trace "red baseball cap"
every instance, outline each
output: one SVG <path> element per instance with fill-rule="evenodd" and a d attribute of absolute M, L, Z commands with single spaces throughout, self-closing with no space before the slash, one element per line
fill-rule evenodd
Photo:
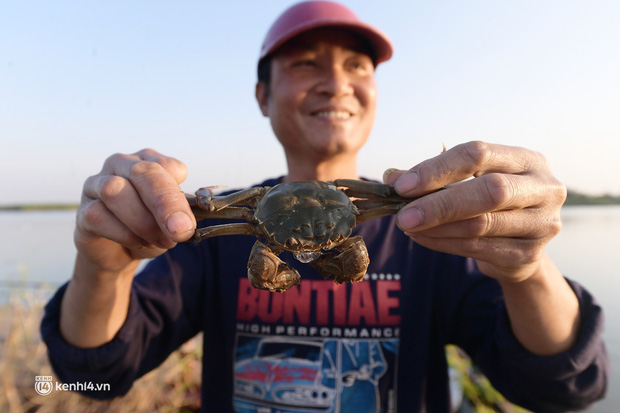
<path fill-rule="evenodd" d="M 269 30 L 262 45 L 259 61 L 276 50 L 287 41 L 300 34 L 312 29 L 323 27 L 337 27 L 346 29 L 360 35 L 368 41 L 375 54 L 376 64 L 389 60 L 393 53 L 392 43 L 386 34 L 373 26 L 363 22 L 349 9 L 343 5 L 329 1 L 308 1 L 294 5 L 283 12 L 273 24 Z"/>

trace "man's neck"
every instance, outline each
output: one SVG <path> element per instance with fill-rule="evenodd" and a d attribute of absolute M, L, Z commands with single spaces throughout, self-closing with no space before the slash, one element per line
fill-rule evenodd
<path fill-rule="evenodd" d="M 308 157 L 295 158 L 287 156 L 288 174 L 283 180 L 287 182 L 295 182 L 313 180 L 330 181 L 336 179 L 358 179 L 356 157 L 348 155 L 339 155 L 339 156 L 317 162 Z"/>

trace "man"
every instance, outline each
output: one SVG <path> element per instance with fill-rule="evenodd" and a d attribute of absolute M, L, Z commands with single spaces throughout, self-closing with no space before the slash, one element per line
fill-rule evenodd
<path fill-rule="evenodd" d="M 363 223 L 354 229 L 368 244 L 371 262 L 365 282 L 337 286 L 284 252 L 282 259 L 302 273 L 302 283 L 279 295 L 253 289 L 246 277 L 245 261 L 255 239 L 245 236 L 216 237 L 197 244 L 176 244 L 190 239 L 197 225 L 178 185 L 188 173 L 182 163 L 151 150 L 109 157 L 99 174 L 86 180 L 74 238 L 78 251 L 73 278 L 49 303 L 42 329 L 55 370 L 64 381 L 86 380 L 111 383 L 112 396 L 126 393 L 135 378 L 158 366 L 174 349 L 200 331 L 204 331 L 203 408 L 209 411 L 296 411 L 313 408 L 325 411 L 450 411 L 444 344 L 453 343 L 464 348 L 508 399 L 539 412 L 582 408 L 605 394 L 608 363 L 601 337 L 602 312 L 584 288 L 563 278 L 544 250 L 547 242 L 560 230 L 559 212 L 567 191 L 551 174 L 542 155 L 523 149 L 470 141 L 405 171 L 387 170 L 384 179 L 403 196 L 412 197 L 447 187 L 410 203 L 397 215 Z M 373 125 L 377 94 L 374 72 L 378 64 L 389 59 L 393 48 L 385 35 L 339 4 L 319 1 L 298 4 L 283 13 L 268 32 L 261 52 L 256 96 L 261 112 L 267 117 L 286 154 L 288 174 L 261 184 L 270 187 L 282 181 L 357 179 L 356 158 Z M 156 257 L 144 271 L 133 279 L 141 259 Z"/>

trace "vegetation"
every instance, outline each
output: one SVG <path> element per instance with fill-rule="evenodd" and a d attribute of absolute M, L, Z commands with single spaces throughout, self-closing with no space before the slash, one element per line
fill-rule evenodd
<path fill-rule="evenodd" d="M 493 387 L 489 381 L 473 364 L 470 358 L 460 348 L 450 345 L 446 347 L 446 354 L 449 366 L 456 375 L 456 378 L 460 384 L 461 389 L 463 393 L 463 406 L 459 411 L 463 412 L 482 413 L 492 413 L 496 412 L 509 413 L 531 413 L 527 410 L 519 407 L 509 402 L 496 390 Z"/>
<path fill-rule="evenodd" d="M 200 407 L 202 340 L 200 335 L 184 344 L 181 349 L 175 352 L 158 368 L 136 381 L 127 396 L 105 401 L 94 400 L 69 391 L 59 391 L 54 388 L 49 395 L 39 395 L 35 390 L 35 376 L 54 376 L 54 384 L 57 379 L 48 361 L 45 346 L 41 340 L 39 330 L 44 304 L 51 291 L 47 289 L 14 289 L 6 303 L 0 305 L 0 411 L 13 413 L 32 412 L 42 413 L 51 412 L 83 412 L 100 413 L 107 412 L 191 412 L 198 411 Z"/>
<path fill-rule="evenodd" d="M 583 194 L 575 191 L 569 190 L 566 201 L 564 205 L 566 206 L 575 205 L 620 205 L 620 196 L 615 196 L 608 194 L 596 196 L 592 196 Z"/>

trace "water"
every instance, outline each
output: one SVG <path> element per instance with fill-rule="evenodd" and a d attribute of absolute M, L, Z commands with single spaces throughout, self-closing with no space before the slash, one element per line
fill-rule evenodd
<path fill-rule="evenodd" d="M 598 206 L 580 207 L 564 207 L 562 212 L 563 230 L 549 245 L 548 251 L 564 275 L 581 283 L 595 296 L 604 309 L 606 329 L 604 335 L 608 351 L 611 357 L 612 367 L 611 379 L 607 398 L 596 406 L 588 410 L 588 412 L 617 412 L 620 405 L 620 263 L 613 258 L 620 253 L 620 206 Z"/>
<path fill-rule="evenodd" d="M 605 310 L 606 322 L 605 338 L 612 361 L 612 375 L 607 398 L 587 412 L 615 413 L 620 405 L 620 298 L 620 263 L 613 258 L 620 253 L 620 206 L 602 206 L 598 207 L 565 207 L 562 212 L 564 227 L 561 233 L 550 244 L 548 250 L 560 269 L 566 276 L 583 284 L 594 294 Z M 74 250 L 72 237 L 75 211 L 40 212 L 0 212 L 0 304 L 13 286 L 48 284 L 59 285 L 69 278 L 73 267 Z"/>
<path fill-rule="evenodd" d="M 0 277 L 0 288 L 4 286 L 29 284 L 33 285 L 44 283 L 58 285 L 69 279 L 72 271 L 75 252 L 73 238 L 75 211 L 0 211 Z"/>

